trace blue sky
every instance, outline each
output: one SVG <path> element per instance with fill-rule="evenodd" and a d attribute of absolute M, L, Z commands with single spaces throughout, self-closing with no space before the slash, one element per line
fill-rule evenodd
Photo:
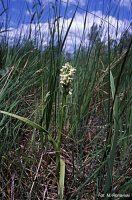
<path fill-rule="evenodd" d="M 33 15 L 37 10 L 39 17 L 39 21 L 37 14 L 32 21 L 32 29 L 35 30 L 35 24 L 40 24 L 42 32 L 46 35 L 48 34 L 48 21 L 54 18 L 55 6 L 53 5 L 57 5 L 56 7 L 60 13 L 61 18 L 60 19 L 60 24 L 62 24 L 63 19 L 68 25 L 76 7 L 78 0 L 69 0 L 67 11 L 64 19 L 65 9 L 66 11 L 67 0 L 9 0 L 3 0 L 4 6 L 1 2 L 0 7 L 0 12 L 1 14 L 4 8 L 8 8 L 8 12 L 1 16 L 1 23 L 4 24 L 6 18 L 8 13 L 8 28 L 12 30 L 10 33 L 10 37 L 17 35 L 22 32 L 23 36 L 29 29 L 29 25 L 31 21 Z M 98 25 L 103 24 L 104 28 L 104 32 L 107 27 L 108 15 L 111 26 L 111 36 L 114 37 L 114 25 L 116 27 L 118 22 L 119 32 L 119 36 L 123 30 L 123 29 L 127 28 L 132 20 L 132 0 L 80 0 L 78 9 L 70 31 L 69 38 L 67 38 L 67 42 L 69 39 L 69 47 L 71 44 L 71 36 L 74 41 L 74 35 L 79 43 L 83 29 L 84 19 L 86 11 L 88 12 L 87 23 L 87 31 L 89 31 L 93 23 L 97 23 Z M 42 13 L 42 15 L 39 14 Z M 46 43 L 46 37 L 45 40 Z"/>
<path fill-rule="evenodd" d="M 21 20 L 21 23 L 25 22 L 26 23 L 30 22 L 31 14 L 35 12 L 36 7 L 40 12 L 43 8 L 44 10 L 43 16 L 42 16 L 40 21 L 43 22 L 47 21 L 49 17 L 49 7 L 51 7 L 52 6 L 54 2 L 60 2 L 60 0 L 56 1 L 57 0 L 4 0 L 5 7 L 8 7 L 8 12 L 10 17 L 10 21 L 11 25 L 17 26 L 19 20 Z M 95 0 L 79 0 L 79 5 L 80 9 L 78 9 L 78 12 L 82 13 L 86 11 L 83 10 L 87 10 L 90 12 L 96 11 L 100 11 L 105 15 L 110 15 L 119 19 L 124 20 L 124 19 L 131 20 L 132 18 L 132 1 L 130 0 Z M 70 13 L 69 16 L 68 16 L 69 18 L 71 13 L 72 16 L 72 10 L 74 10 L 77 4 L 77 0 L 69 0 L 68 13 Z M 67 0 L 63 0 L 62 2 L 61 0 L 61 13 L 63 16 L 65 9 Z M 34 6 L 36 1 L 36 6 Z M 0 9 L 2 9 L 1 6 Z"/>

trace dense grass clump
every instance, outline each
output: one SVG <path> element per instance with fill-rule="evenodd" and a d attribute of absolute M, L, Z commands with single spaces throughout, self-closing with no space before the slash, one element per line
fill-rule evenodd
<path fill-rule="evenodd" d="M 132 170 L 131 172 L 132 135 L 132 42 L 130 29 L 131 25 L 122 31 L 121 38 L 111 39 L 109 20 L 103 19 L 99 27 L 94 21 L 89 31 L 87 25 L 88 10 L 83 10 L 84 14 L 83 31 L 81 36 L 79 45 L 73 42 L 74 50 L 68 53 L 66 47 L 69 37 L 71 28 L 73 24 L 80 5 L 75 6 L 71 17 L 66 25 L 64 20 L 61 19 L 61 2 L 56 3 L 50 10 L 53 15 L 53 19 L 49 18 L 48 25 L 47 47 L 43 45 L 44 36 L 42 34 L 40 19 L 43 14 L 44 10 L 39 13 L 38 7 L 41 3 L 34 2 L 35 13 L 31 17 L 30 29 L 32 27 L 32 23 L 36 15 L 35 32 L 32 36 L 31 29 L 23 36 L 23 29 L 21 29 L 20 35 L 15 38 L 13 44 L 10 41 L 10 34 L 6 25 L 0 29 L 1 38 L 0 43 L 0 158 L 0 199 L 18 199 L 22 200 L 27 199 L 58 199 L 77 200 L 84 199 L 88 200 L 93 199 L 108 199 L 109 194 L 113 200 L 116 194 L 119 200 L 122 194 L 123 199 L 130 196 L 132 192 Z M 67 17 L 69 3 L 67 1 L 64 14 L 64 19 Z M 103 32 L 103 24 L 107 22 L 107 32 Z M 2 15 L 9 11 L 3 5 Z M 87 37 L 89 42 L 85 42 Z M 114 28 L 118 30 L 118 26 Z M 4 5 L 3 1 L 0 2 Z"/>

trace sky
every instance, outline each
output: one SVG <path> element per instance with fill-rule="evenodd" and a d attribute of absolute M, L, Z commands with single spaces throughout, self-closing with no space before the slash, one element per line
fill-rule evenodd
<path fill-rule="evenodd" d="M 5 26 L 9 30 L 9 36 L 12 42 L 15 37 L 19 37 L 20 33 L 23 37 L 27 35 L 31 29 L 31 34 L 32 38 L 37 37 L 42 40 L 44 46 L 47 44 L 49 36 L 49 23 L 52 28 L 54 20 L 58 15 L 59 26 L 59 30 L 63 29 L 62 36 L 64 36 L 66 32 L 68 26 L 77 7 L 78 6 L 77 10 L 68 35 L 66 43 L 67 49 L 71 49 L 71 46 L 78 45 L 82 39 L 82 36 L 84 28 L 84 21 L 87 13 L 85 32 L 86 36 L 89 32 L 91 27 L 94 23 L 101 26 L 103 30 L 103 38 L 107 37 L 108 23 L 109 25 L 111 38 L 113 39 L 120 38 L 122 32 L 129 27 L 132 20 L 132 0 L 78 0 L 80 1 L 74 0 L 28 0 L 0 0 L 0 18 L 1 16 L 0 25 L 0 30 L 4 30 Z M 83 34 L 83 42 L 87 44 L 86 38 Z M 2 12 L 7 9 L 6 13 Z M 116 33 L 118 29 L 118 34 Z M 57 28 L 57 22 L 56 25 Z"/>

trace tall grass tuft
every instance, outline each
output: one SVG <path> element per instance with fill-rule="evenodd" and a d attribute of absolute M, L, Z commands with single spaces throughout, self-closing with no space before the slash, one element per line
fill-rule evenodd
<path fill-rule="evenodd" d="M 30 22 L 27 27 L 27 32 L 24 33 L 24 25 L 18 23 L 16 35 L 11 40 L 9 14 L 10 6 L 9 1 L 0 0 L 0 15 L 3 21 L 0 25 L 0 154 L 1 158 L 0 173 L 0 199 L 74 199 L 78 200 L 83 199 L 108 199 L 108 194 L 126 194 L 130 195 L 132 191 L 131 184 L 131 153 L 132 147 L 131 143 L 132 129 L 132 71 L 131 62 L 132 44 L 130 28 L 131 24 L 125 28 L 118 39 L 118 33 L 121 20 L 117 20 L 117 25 L 113 30 L 115 29 L 115 39 L 112 39 L 111 32 L 111 12 L 117 13 L 121 7 L 118 4 L 114 11 L 111 3 L 108 4 L 107 16 L 102 14 L 102 17 L 96 15 L 95 12 L 90 12 L 90 2 L 84 10 L 78 0 L 77 5 L 69 1 L 60 1 L 52 2 L 44 5 L 42 1 L 37 0 L 33 2 L 33 8 L 26 0 L 26 5 L 30 15 Z M 83 19 L 82 30 L 80 33 L 77 28 L 77 17 L 79 12 L 83 13 Z M 47 7 L 49 13 L 47 23 L 43 23 L 45 14 Z M 99 27 L 96 23 L 96 17 L 102 22 Z M 69 39 L 71 44 L 69 52 L 67 49 Z M 70 6 L 72 6 L 72 13 L 69 13 Z M 89 22 L 93 18 L 93 25 Z M 46 33 L 43 28 L 43 24 L 45 25 Z"/>

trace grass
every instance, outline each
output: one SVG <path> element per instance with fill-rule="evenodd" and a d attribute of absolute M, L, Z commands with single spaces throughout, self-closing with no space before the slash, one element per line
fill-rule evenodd
<path fill-rule="evenodd" d="M 37 18 L 36 29 L 33 39 L 30 32 L 25 41 L 22 36 L 23 30 L 21 30 L 19 37 L 11 47 L 7 33 L 1 38 L 0 55 L 0 152 L 1 159 L 0 172 L 0 199 L 65 199 L 69 200 L 92 199 L 101 199 L 100 194 L 105 195 L 104 199 L 108 199 L 107 194 L 132 194 L 131 181 L 131 177 L 132 173 L 131 168 L 132 138 L 132 73 L 131 62 L 132 42 L 129 36 L 123 39 L 124 34 L 116 44 L 111 41 L 109 30 L 112 24 L 108 23 L 107 38 L 107 43 L 101 40 L 103 25 L 107 21 L 102 19 L 102 27 L 98 28 L 94 23 L 91 35 L 89 30 L 89 42 L 84 48 L 84 43 L 87 32 L 87 24 L 88 12 L 84 10 L 84 17 L 83 32 L 80 44 L 78 48 L 74 47 L 74 53 L 67 58 L 64 49 L 77 13 L 80 5 L 76 5 L 72 16 L 67 27 L 65 27 L 64 20 L 61 20 L 61 6 L 58 2 L 51 10 L 55 20 L 49 22 L 49 27 L 48 31 L 50 39 L 48 46 L 44 49 L 42 45 L 43 41 L 41 29 L 39 22 L 44 10 L 39 13 L 37 1 L 34 5 L 35 11 L 31 18 L 30 27 L 35 17 Z M 72 95 L 67 95 L 64 103 L 64 98 L 59 81 L 61 67 L 68 61 L 76 70 L 75 76 L 72 85 Z M 7 12 L 5 1 L 1 1 L 3 9 L 1 15 Z M 6 24 L 0 31 L 3 34 L 8 32 Z M 64 15 L 67 16 L 69 3 L 67 2 Z M 38 33 L 42 42 L 37 41 Z M 37 32 L 38 24 L 39 26 L 39 32 Z"/>

